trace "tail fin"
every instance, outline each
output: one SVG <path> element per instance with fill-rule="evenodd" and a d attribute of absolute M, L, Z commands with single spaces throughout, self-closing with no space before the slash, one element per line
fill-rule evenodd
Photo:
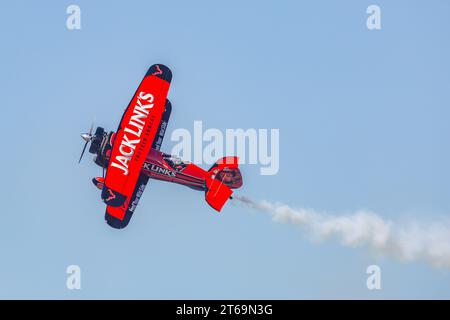
<path fill-rule="evenodd" d="M 213 179 L 219 180 L 232 189 L 236 189 L 241 187 L 243 183 L 242 175 L 238 167 L 238 157 L 225 157 L 218 160 L 208 171 L 210 173 L 210 177 Z"/>
<path fill-rule="evenodd" d="M 242 187 L 242 176 L 238 167 L 238 157 L 224 157 L 215 163 L 208 171 L 209 175 L 206 180 L 206 189 L 205 198 L 208 204 L 216 210 L 220 211 L 226 202 L 231 196 L 233 192 L 231 189 Z"/>

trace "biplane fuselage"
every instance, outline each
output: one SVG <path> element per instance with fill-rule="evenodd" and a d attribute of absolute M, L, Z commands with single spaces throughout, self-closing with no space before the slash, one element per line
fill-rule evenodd
<path fill-rule="evenodd" d="M 167 97 L 172 75 L 169 68 L 161 64 L 157 64 L 150 67 L 147 72 L 124 112 L 117 131 L 108 134 L 99 126 L 92 135 L 93 125 L 89 132 L 81 135 L 86 142 L 81 155 L 80 161 L 89 142 L 92 143 L 88 151 L 95 155 L 94 162 L 106 170 L 106 176 L 93 178 L 93 182 L 101 191 L 101 198 L 106 205 L 105 220 L 111 227 L 119 229 L 127 226 L 150 178 L 184 185 L 194 189 L 204 191 L 206 203 L 219 212 L 232 194 L 232 189 L 239 188 L 242 184 L 242 177 L 238 167 L 238 157 L 225 157 L 217 161 L 209 170 L 205 170 L 191 163 L 181 161 L 178 157 L 172 156 L 159 151 L 166 131 L 172 107 Z"/>
<path fill-rule="evenodd" d="M 214 170 L 214 167 L 207 171 L 198 166 L 191 163 L 182 161 L 179 157 L 167 154 L 155 149 L 151 149 L 146 158 L 140 173 L 152 179 L 180 184 L 197 190 L 206 191 L 206 180 L 209 178 L 217 178 L 230 188 L 235 189 L 242 186 L 242 177 L 238 168 L 228 168 L 224 170 Z M 224 163 L 232 164 L 238 160 L 233 157 L 227 157 L 222 159 Z M 109 161 L 109 154 L 104 154 L 103 156 L 106 160 L 104 164 L 96 163 L 100 166 L 106 168 Z M 102 180 L 95 177 L 94 184 L 101 190 L 104 185 L 96 183 Z"/>

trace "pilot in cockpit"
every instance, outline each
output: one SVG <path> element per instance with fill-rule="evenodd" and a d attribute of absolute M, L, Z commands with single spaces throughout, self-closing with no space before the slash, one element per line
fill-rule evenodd
<path fill-rule="evenodd" d="M 164 154 L 163 158 L 175 171 L 179 172 L 183 170 L 187 165 L 188 164 L 187 162 L 183 162 L 182 159 L 176 156 L 165 154 Z"/>

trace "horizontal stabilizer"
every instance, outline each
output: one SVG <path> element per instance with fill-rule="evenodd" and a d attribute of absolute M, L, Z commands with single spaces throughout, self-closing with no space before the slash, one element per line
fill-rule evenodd
<path fill-rule="evenodd" d="M 226 202 L 231 196 L 233 192 L 230 188 L 221 181 L 214 179 L 207 179 L 206 184 L 207 189 L 205 192 L 205 199 L 210 206 L 216 210 L 220 212 L 222 208 Z"/>

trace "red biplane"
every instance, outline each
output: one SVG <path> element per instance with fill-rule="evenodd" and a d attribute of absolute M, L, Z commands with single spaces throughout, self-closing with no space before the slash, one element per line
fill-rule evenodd
<path fill-rule="evenodd" d="M 167 97 L 172 75 L 169 68 L 161 64 L 157 64 L 150 67 L 125 111 L 116 132 L 107 132 L 101 127 L 97 127 L 94 135 L 92 125 L 89 132 L 81 135 L 85 143 L 79 162 L 81 160 L 88 144 L 90 142 L 89 152 L 94 154 L 94 162 L 103 168 L 103 177 L 95 177 L 92 182 L 101 190 L 101 198 L 107 205 L 105 219 L 110 226 L 119 229 L 127 226 L 150 178 L 160 180 L 182 184 L 194 189 L 204 191 L 207 203 L 219 212 L 232 194 L 232 189 L 242 187 L 242 176 L 238 168 L 238 157 L 225 157 L 219 160 L 207 171 L 191 163 L 185 162 L 179 158 L 159 151 L 166 131 L 172 107 Z"/>

